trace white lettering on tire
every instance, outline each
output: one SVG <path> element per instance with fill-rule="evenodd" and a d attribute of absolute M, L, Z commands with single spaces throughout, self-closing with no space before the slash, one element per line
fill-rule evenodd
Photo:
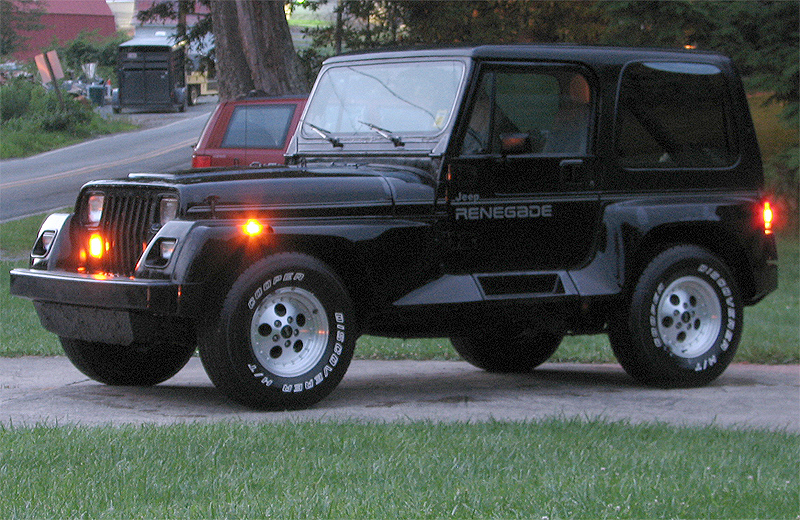
<path fill-rule="evenodd" d="M 711 280 L 712 284 L 718 286 L 721 296 L 720 301 L 725 303 L 723 310 L 727 315 L 723 319 L 725 330 L 721 333 L 722 337 L 718 348 L 723 352 L 728 350 L 733 339 L 737 323 L 737 313 L 732 291 L 726 279 L 716 270 L 706 264 L 700 264 L 697 268 L 697 272 Z M 665 284 L 661 281 L 655 289 L 650 307 L 649 325 L 650 325 L 651 338 L 655 347 L 671 353 L 669 345 L 662 340 L 658 330 L 658 321 L 657 306 L 666 288 Z M 694 370 L 698 372 L 709 369 L 717 363 L 718 359 L 712 347 L 702 355 L 708 356 L 696 363 Z"/>
<path fill-rule="evenodd" d="M 311 389 L 323 383 L 334 370 L 339 361 L 339 357 L 343 352 L 346 335 L 345 313 L 335 311 L 334 318 L 336 325 L 336 338 L 332 353 L 322 370 L 312 377 L 299 383 L 289 384 L 283 384 L 281 390 L 285 393 L 297 393 Z M 282 283 L 302 281 L 305 277 L 305 272 L 291 272 L 275 275 L 256 288 L 248 301 L 248 307 L 251 311 L 257 306 L 260 300 L 264 297 L 277 285 Z M 255 364 L 247 364 L 248 368 L 254 377 L 263 385 L 271 387 L 275 381 L 264 374 L 263 368 Z"/>

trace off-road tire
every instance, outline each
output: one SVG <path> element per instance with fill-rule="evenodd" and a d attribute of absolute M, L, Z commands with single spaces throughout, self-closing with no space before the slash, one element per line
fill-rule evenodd
<path fill-rule="evenodd" d="M 609 325 L 609 336 L 612 348 L 619 362 L 629 375 L 645 384 L 661 387 L 693 387 L 705 385 L 717 378 L 731 362 L 739 343 L 743 324 L 743 307 L 739 288 L 729 268 L 717 257 L 706 249 L 692 245 L 680 245 L 668 249 L 657 255 L 642 272 L 618 318 Z"/>
<path fill-rule="evenodd" d="M 151 386 L 162 382 L 172 377 L 186 365 L 196 349 L 195 344 L 149 344 L 137 343 L 127 346 L 87 341 L 61 337 L 60 341 L 67 356 L 75 367 L 90 378 L 102 383 L 115 386 Z"/>
<path fill-rule="evenodd" d="M 526 328 L 513 337 L 507 337 L 500 335 L 482 334 L 466 337 L 451 337 L 451 342 L 458 353 L 468 362 L 474 366 L 490 372 L 503 373 L 525 373 L 529 372 L 549 359 L 557 349 L 563 339 L 562 335 L 551 332 Z"/>
<path fill-rule="evenodd" d="M 199 335 L 201 360 L 212 382 L 230 399 L 250 407 L 269 410 L 299 409 L 313 405 L 329 394 L 340 382 L 351 361 L 357 335 L 357 326 L 350 298 L 343 283 L 333 270 L 315 258 L 298 253 L 283 253 L 270 256 L 253 264 L 238 277 L 227 293 L 218 316 L 206 327 L 201 327 Z"/>

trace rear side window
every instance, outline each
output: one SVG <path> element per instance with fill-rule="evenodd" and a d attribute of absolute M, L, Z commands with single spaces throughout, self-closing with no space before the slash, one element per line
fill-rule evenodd
<path fill-rule="evenodd" d="M 736 160 L 737 154 L 730 114 L 730 103 L 723 73 L 715 66 L 706 64 L 655 62 L 629 64 L 623 73 L 617 117 L 617 151 L 621 166 L 628 168 L 715 168 L 731 166 Z"/>
<path fill-rule="evenodd" d="M 235 108 L 220 148 L 246 148 L 269 149 L 282 149 L 290 126 L 295 109 L 295 104 L 283 105 L 249 105 L 241 105 Z"/>

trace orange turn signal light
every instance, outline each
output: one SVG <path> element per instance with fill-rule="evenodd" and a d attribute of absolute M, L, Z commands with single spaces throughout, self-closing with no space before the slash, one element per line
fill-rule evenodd
<path fill-rule="evenodd" d="M 98 259 L 102 258 L 104 251 L 104 242 L 100 234 L 95 233 L 90 236 L 89 243 L 89 255 L 94 258 Z"/>
<path fill-rule="evenodd" d="M 254 237 L 262 233 L 263 229 L 263 225 L 254 219 L 250 219 L 245 223 L 243 227 L 243 231 L 247 236 Z"/>

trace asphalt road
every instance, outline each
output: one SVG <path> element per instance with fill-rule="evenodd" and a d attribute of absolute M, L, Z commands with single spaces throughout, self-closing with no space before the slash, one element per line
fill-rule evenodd
<path fill-rule="evenodd" d="M 0 161 L 0 222 L 53 210 L 73 205 L 82 185 L 92 180 L 124 178 L 130 172 L 167 172 L 190 167 L 192 149 L 216 103 L 216 97 L 201 97 L 201 102 L 182 113 L 125 113 L 121 115 L 142 126 L 138 131 L 116 134 L 25 158 Z M 102 107 L 101 110 L 110 111 L 110 107 Z"/>
<path fill-rule="evenodd" d="M 272 422 L 313 420 L 386 422 L 419 420 L 451 422 L 524 421 L 555 417 L 597 418 L 634 423 L 660 422 L 675 425 L 714 425 L 733 428 L 751 428 L 800 432 L 800 365 L 773 366 L 734 364 L 710 386 L 696 389 L 666 390 L 642 387 L 629 378 L 618 365 L 598 365 L 546 363 L 529 375 L 493 375 L 458 361 L 354 361 L 341 384 L 330 396 L 309 410 L 290 412 L 262 412 L 246 409 L 227 400 L 212 385 L 196 357 L 171 380 L 151 388 L 111 387 L 87 379 L 62 357 L 0 359 L 0 425 L 68 424 L 93 425 L 201 423 L 228 421 Z"/>

